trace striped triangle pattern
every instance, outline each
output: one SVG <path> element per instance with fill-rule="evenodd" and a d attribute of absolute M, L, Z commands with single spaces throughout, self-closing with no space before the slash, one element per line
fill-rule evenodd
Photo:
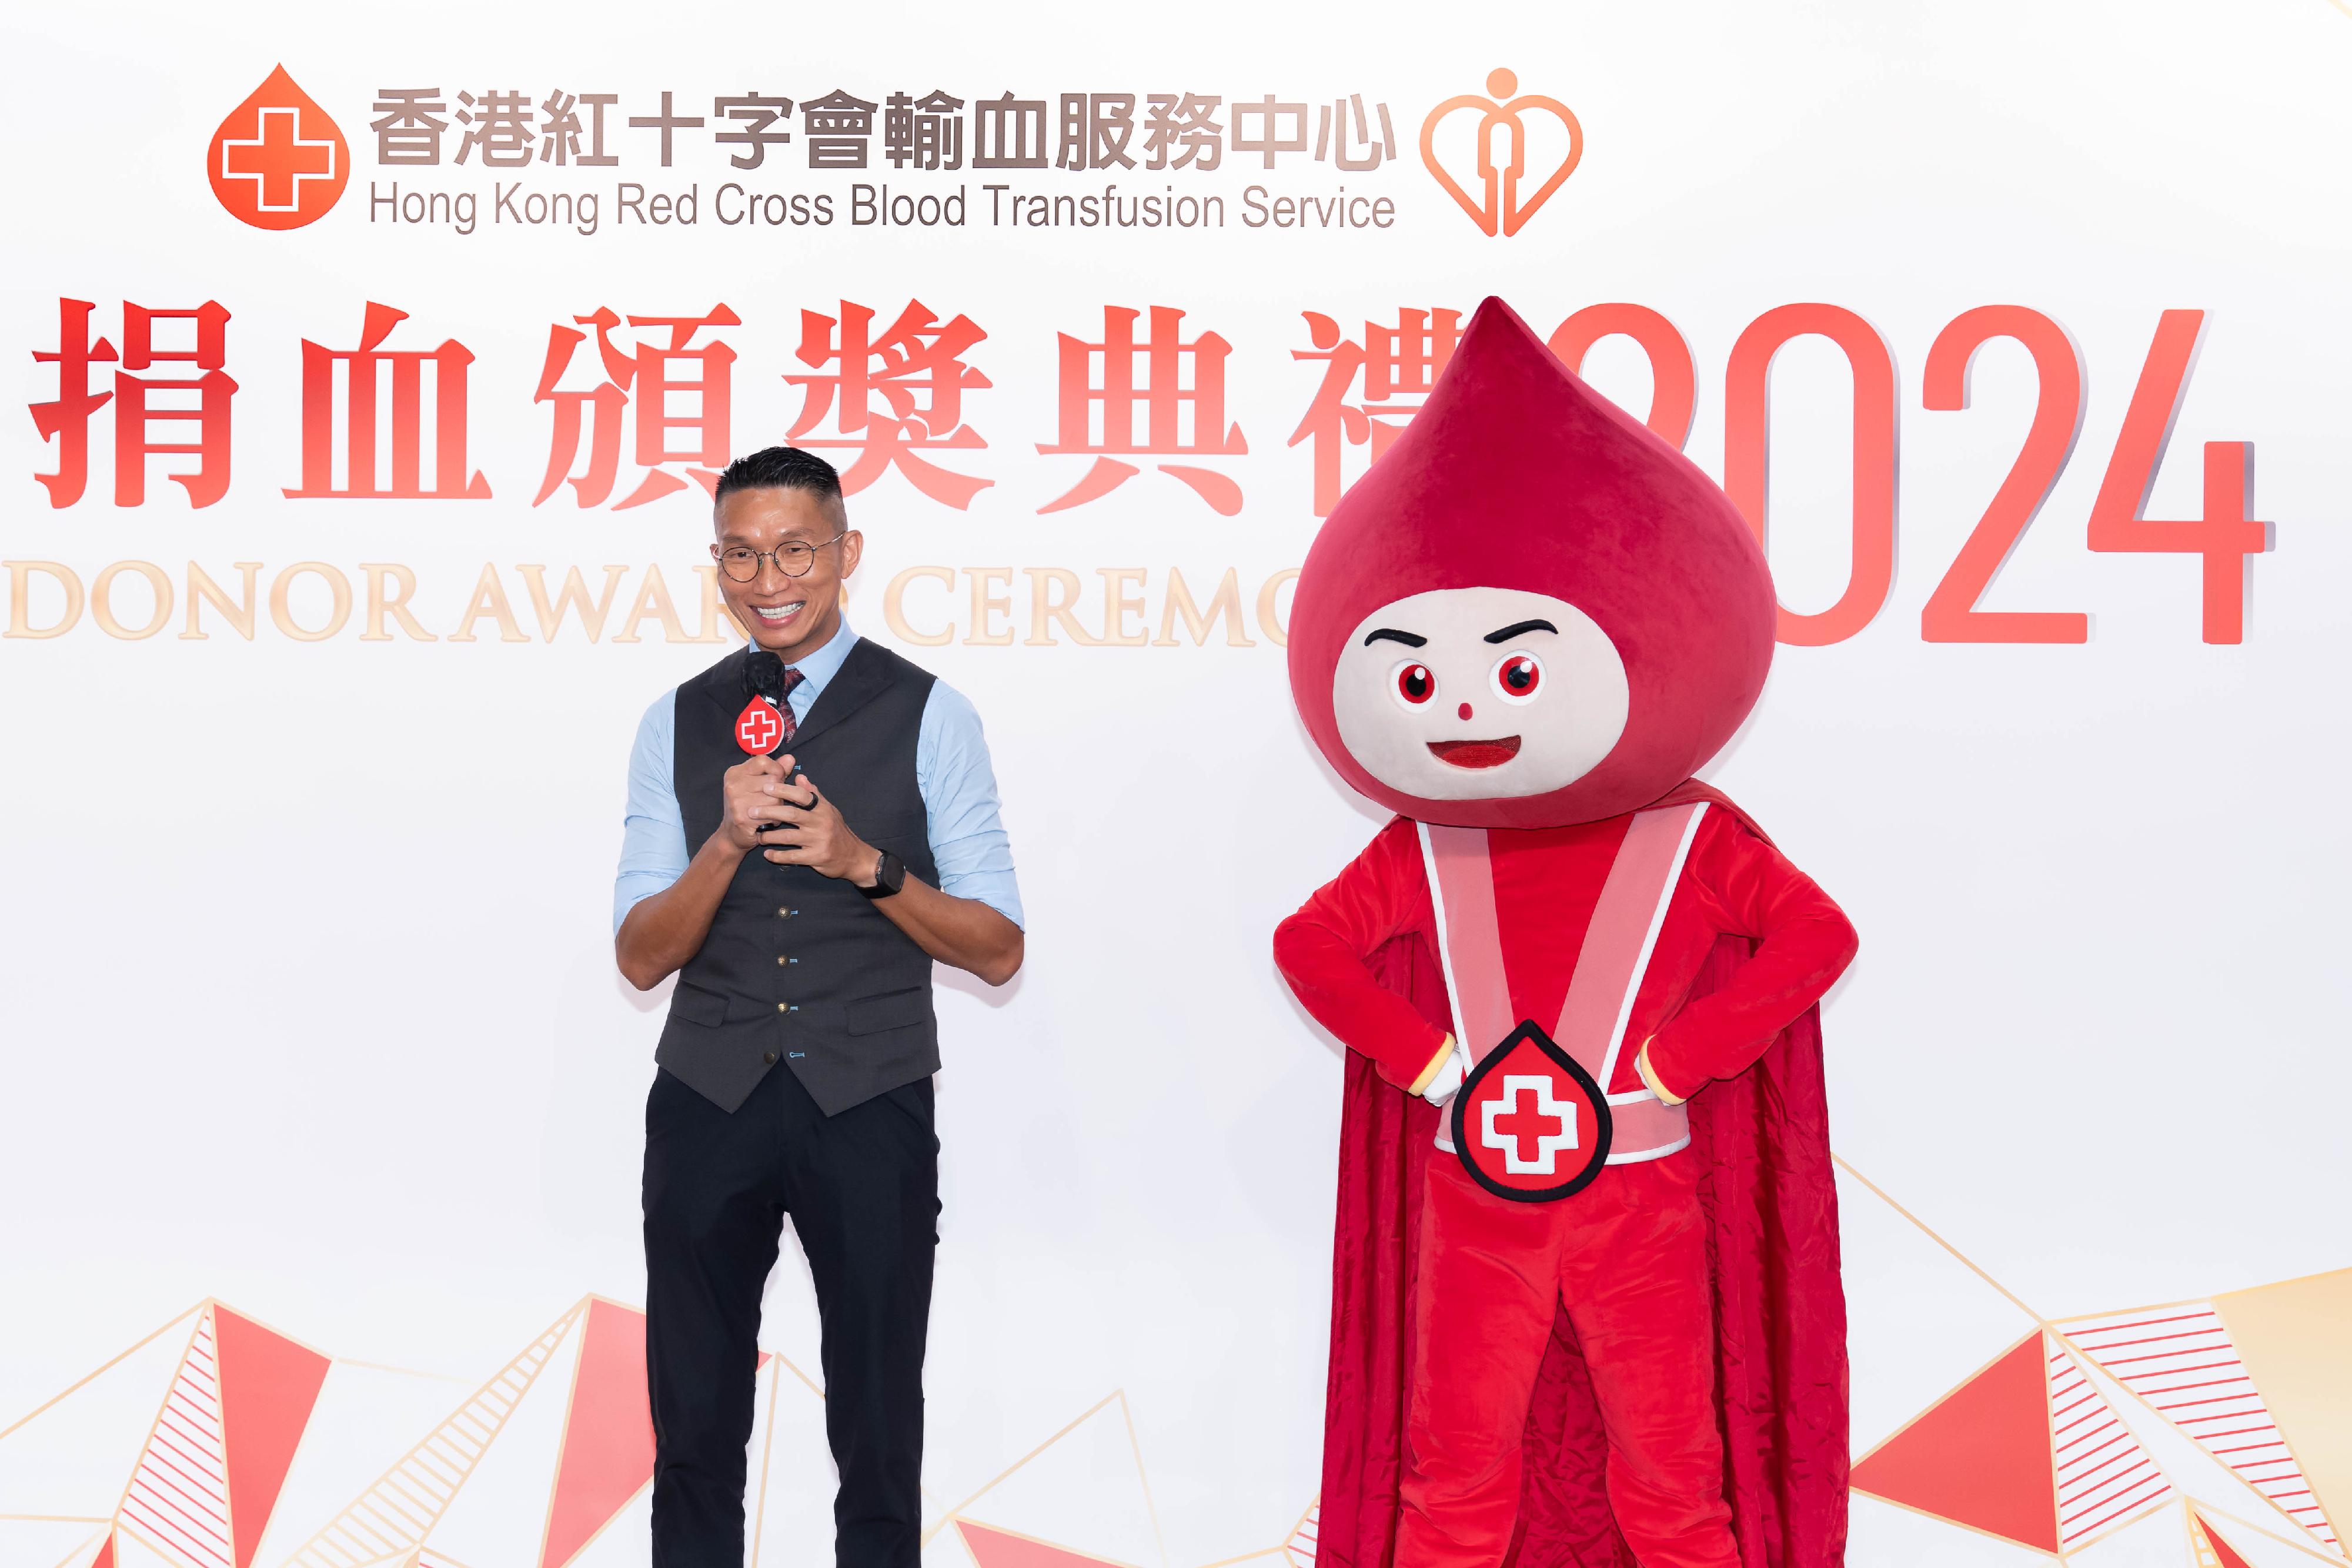
<path fill-rule="evenodd" d="M 2055 1337 L 2045 1335 L 2060 1548 L 2066 1552 L 2168 1500 L 2175 1493 L 2171 1483 L 2105 1396 Z"/>
<path fill-rule="evenodd" d="M 361 1568 L 411 1557 L 425 1540 L 579 1318 L 577 1307 L 549 1328 L 481 1386 L 445 1421 L 291 1556 L 289 1568 Z"/>
<path fill-rule="evenodd" d="M 229 1498 L 214 1311 L 208 1305 L 199 1315 L 191 1340 L 122 1499 L 118 1516 L 123 1526 L 182 1568 L 235 1568 L 229 1519 Z"/>
<path fill-rule="evenodd" d="M 2324 1547 L 2336 1549 L 2339 1543 L 2300 1468 L 2213 1305 L 2202 1302 L 2066 1323 L 2061 1329 L 2071 1344 L 2241 1478 Z"/>

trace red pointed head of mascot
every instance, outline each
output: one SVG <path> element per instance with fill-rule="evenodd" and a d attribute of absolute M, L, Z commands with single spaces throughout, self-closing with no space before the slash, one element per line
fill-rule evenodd
<path fill-rule="evenodd" d="M 1294 698 L 1310 735 L 1339 775 L 1366 796 L 1413 820 L 1467 827 L 1544 828 L 1597 821 L 1646 806 L 1685 780 L 1728 740 L 1758 699 L 1773 653 L 1776 599 L 1759 543 L 1722 490 L 1683 455 L 1570 373 L 1508 307 L 1490 297 L 1479 308 L 1422 411 L 1330 515 L 1307 555 L 1293 596 L 1288 659 Z"/>

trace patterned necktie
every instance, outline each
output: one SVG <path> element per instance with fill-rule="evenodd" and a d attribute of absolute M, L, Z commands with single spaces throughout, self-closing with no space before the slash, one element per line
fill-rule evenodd
<path fill-rule="evenodd" d="M 803 674 L 799 668 L 788 666 L 782 671 L 781 691 L 772 697 L 778 709 L 782 729 L 782 747 L 791 747 L 796 735 L 797 722 L 789 699 L 790 695 L 804 679 Z"/>

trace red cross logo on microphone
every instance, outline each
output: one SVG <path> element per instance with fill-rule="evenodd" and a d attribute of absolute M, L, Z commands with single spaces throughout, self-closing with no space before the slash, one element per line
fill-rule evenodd
<path fill-rule="evenodd" d="M 735 732 L 739 744 L 748 755 L 765 755 L 770 754 L 783 737 L 783 723 L 774 706 L 765 697 L 754 696 L 738 716 Z"/>

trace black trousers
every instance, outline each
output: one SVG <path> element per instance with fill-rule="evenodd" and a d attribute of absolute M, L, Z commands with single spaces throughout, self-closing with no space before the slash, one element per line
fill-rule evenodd
<path fill-rule="evenodd" d="M 648 1382 L 656 1447 L 651 1510 L 654 1568 L 740 1568 L 744 1560 L 746 1447 L 752 1427 L 761 1294 L 779 1251 L 781 1222 L 789 1215 L 810 1265 L 820 1314 L 827 1437 L 837 1467 L 836 1557 L 840 1568 L 919 1568 L 923 1405 L 921 1383 L 940 1207 L 932 1083 L 926 1078 L 826 1118 L 788 1068 L 778 1065 L 731 1115 L 662 1070 L 647 1099 L 643 1201 L 647 1282 Z"/>

